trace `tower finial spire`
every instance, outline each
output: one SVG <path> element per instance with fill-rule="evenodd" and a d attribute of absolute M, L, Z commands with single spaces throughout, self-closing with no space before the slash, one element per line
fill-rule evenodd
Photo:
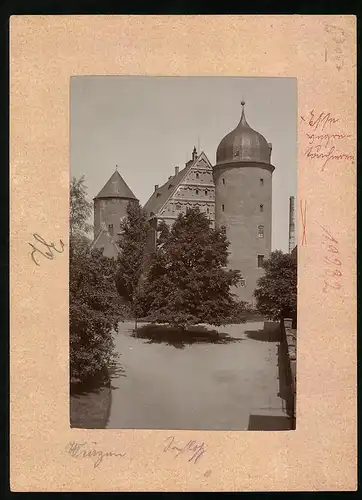
<path fill-rule="evenodd" d="M 245 102 L 243 99 L 240 104 L 241 104 L 242 108 L 242 112 L 240 122 L 240 124 L 247 125 L 246 119 L 245 116 Z"/>
<path fill-rule="evenodd" d="M 118 171 L 118 165 L 116 165 L 115 169 L 116 167 L 116 171 Z"/>

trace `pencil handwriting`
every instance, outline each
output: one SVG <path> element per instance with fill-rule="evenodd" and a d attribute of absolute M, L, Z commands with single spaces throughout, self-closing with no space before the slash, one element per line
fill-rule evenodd
<path fill-rule="evenodd" d="M 163 450 L 165 452 L 174 452 L 174 458 L 178 458 L 179 456 L 184 454 L 188 456 L 188 461 L 192 463 L 196 464 L 202 456 L 206 453 L 206 448 L 204 442 L 198 443 L 194 440 L 190 440 L 184 445 L 179 443 L 175 444 L 175 436 L 169 436 L 165 441 L 165 446 Z"/>
<path fill-rule="evenodd" d="M 48 243 L 37 233 L 33 233 L 34 239 L 40 244 L 39 246 L 40 248 L 31 243 L 28 243 L 32 249 L 33 249 L 31 253 L 31 257 L 34 263 L 38 266 L 41 266 L 35 257 L 38 253 L 47 259 L 53 260 L 54 256 L 53 251 L 59 253 L 63 253 L 64 249 L 64 243 L 60 239 L 60 249 L 56 249 L 54 242 Z"/>
<path fill-rule="evenodd" d="M 70 441 L 65 448 L 65 449 L 73 458 L 90 459 L 94 461 L 93 465 L 95 469 L 100 465 L 105 457 L 115 457 L 124 458 L 126 453 L 107 452 L 103 450 L 98 450 L 95 448 L 90 446 L 86 441 L 82 442 L 74 441 Z M 96 445 L 96 442 L 92 442 L 91 445 Z"/>

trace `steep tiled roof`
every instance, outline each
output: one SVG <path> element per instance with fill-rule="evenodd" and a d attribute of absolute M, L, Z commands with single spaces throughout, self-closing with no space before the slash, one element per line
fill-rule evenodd
<path fill-rule="evenodd" d="M 103 188 L 98 194 L 95 198 L 116 198 L 137 199 L 133 193 L 118 171 L 115 171 L 110 178 Z"/>
<path fill-rule="evenodd" d="M 97 247 L 97 245 L 102 236 L 105 236 L 108 241 L 115 249 L 118 254 L 120 251 L 118 246 L 112 236 L 109 232 L 104 224 L 103 224 L 100 230 L 94 240 L 91 246 L 91 250 L 92 250 Z"/>
<path fill-rule="evenodd" d="M 166 202 L 172 195 L 176 190 L 178 186 L 188 171 L 197 161 L 199 157 L 197 157 L 194 161 L 190 160 L 182 170 L 176 175 L 172 177 L 164 184 L 157 189 L 151 196 L 147 202 L 144 207 L 145 211 L 149 214 L 153 213 L 157 214 Z"/>

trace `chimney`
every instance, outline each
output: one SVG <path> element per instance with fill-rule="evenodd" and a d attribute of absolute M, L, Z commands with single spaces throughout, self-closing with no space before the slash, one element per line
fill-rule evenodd
<path fill-rule="evenodd" d="M 175 166 L 175 176 L 179 174 L 179 166 Z"/>
<path fill-rule="evenodd" d="M 159 185 L 155 185 L 154 188 L 155 186 L 155 191 L 157 191 L 159 187 Z"/>
<path fill-rule="evenodd" d="M 291 253 L 295 246 L 295 199 L 293 195 L 289 199 L 289 253 Z"/>

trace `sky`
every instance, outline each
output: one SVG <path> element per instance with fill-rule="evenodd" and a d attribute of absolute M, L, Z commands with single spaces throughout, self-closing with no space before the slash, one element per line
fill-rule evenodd
<path fill-rule="evenodd" d="M 193 147 L 205 152 L 211 163 L 215 164 L 217 147 L 224 136 L 237 126 L 241 115 L 241 100 L 246 101 L 245 114 L 249 125 L 264 136 L 273 145 L 271 161 L 275 168 L 273 175 L 272 224 L 272 249 L 288 250 L 289 196 L 296 196 L 297 188 L 297 82 L 295 78 L 188 77 L 105 76 L 76 76 L 71 78 L 70 97 L 70 176 L 78 178 L 84 174 L 90 200 L 95 197 L 118 166 L 118 170 L 143 206 L 153 192 L 155 184 L 161 185 L 173 174 L 175 165 L 182 169 L 191 156 Z"/>

